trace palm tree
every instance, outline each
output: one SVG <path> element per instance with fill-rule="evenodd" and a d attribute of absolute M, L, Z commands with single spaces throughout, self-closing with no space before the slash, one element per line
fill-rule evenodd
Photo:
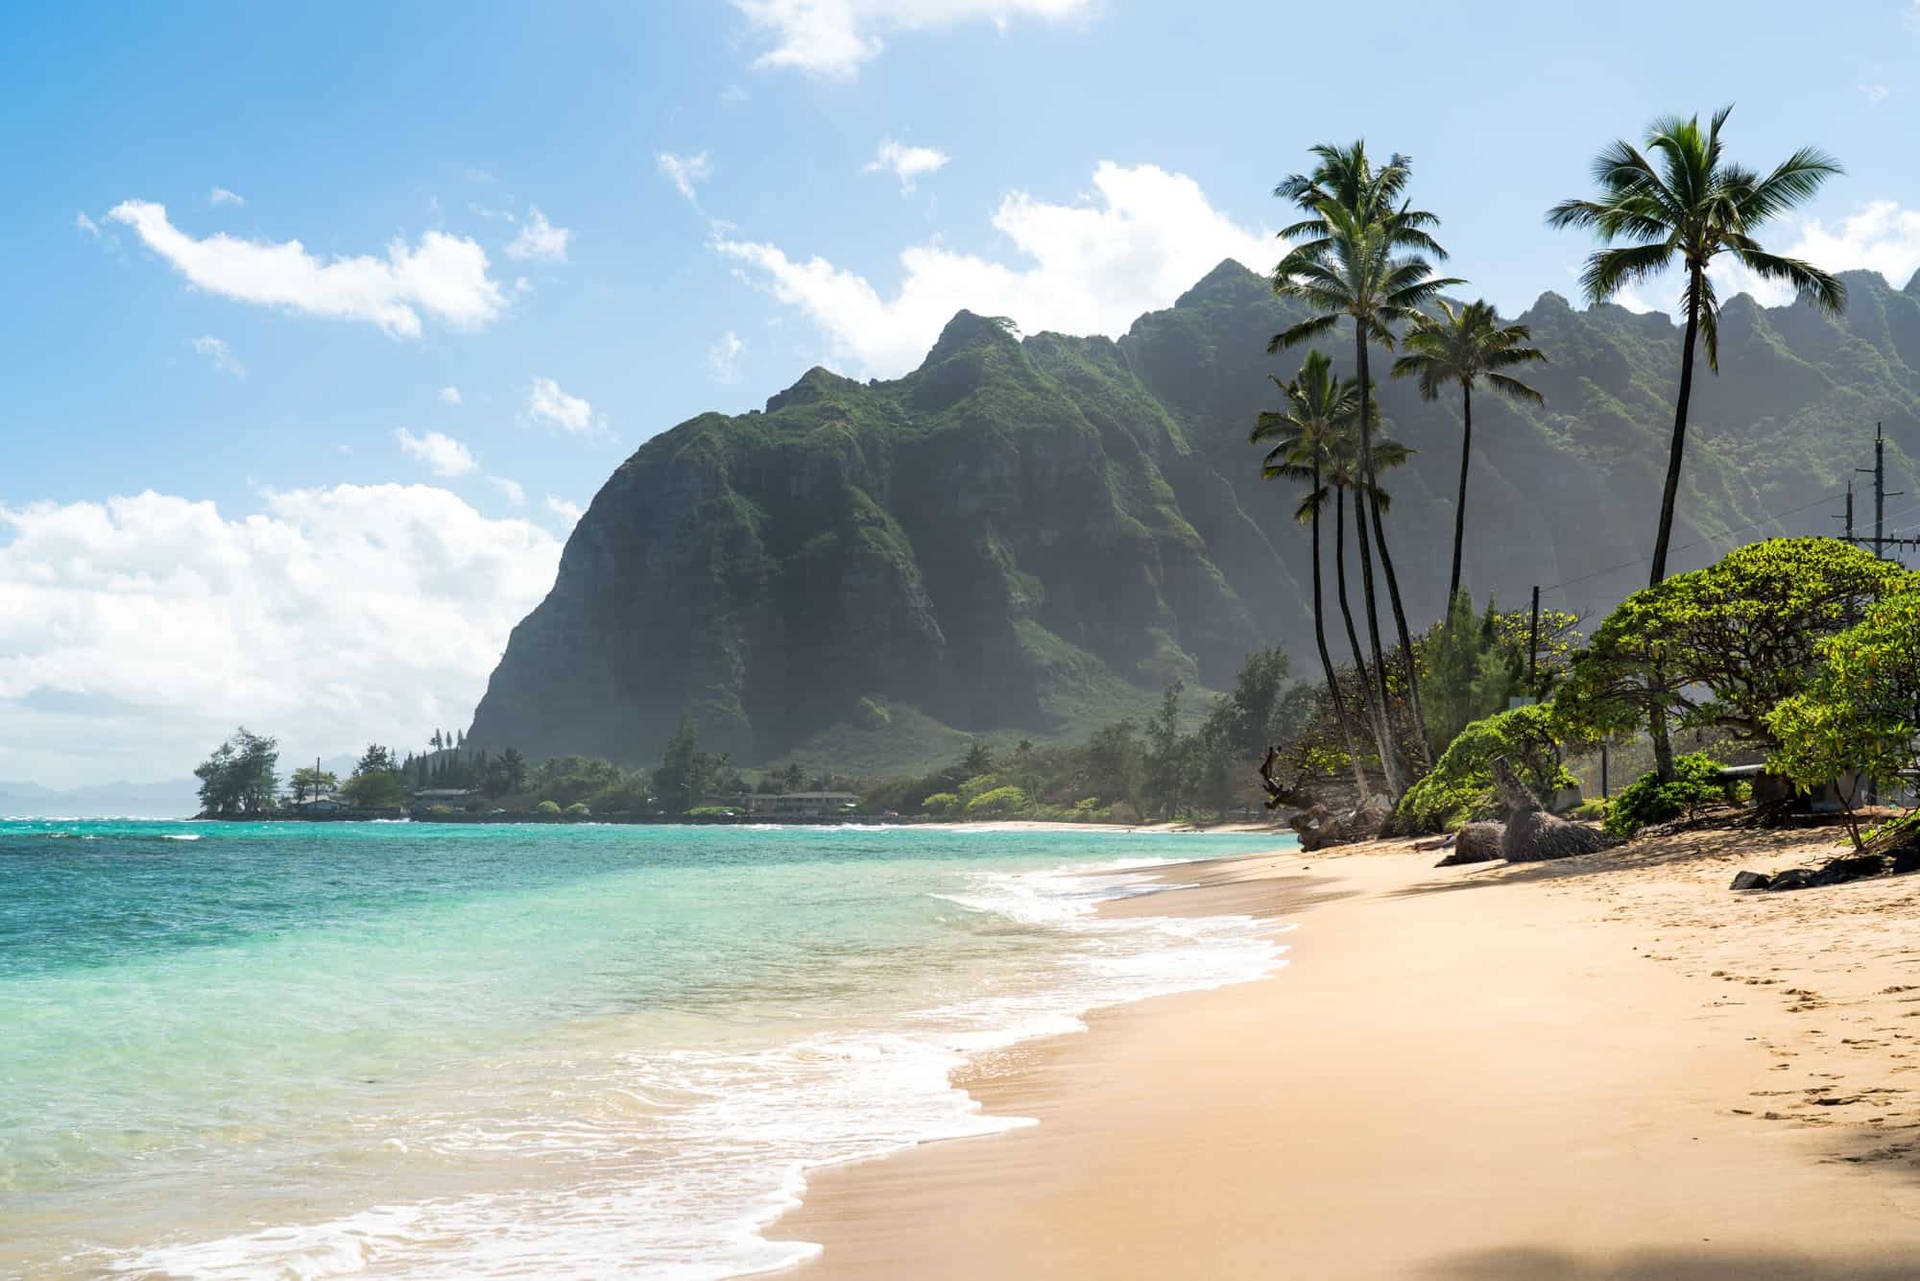
<path fill-rule="evenodd" d="M 1765 177 L 1724 159 L 1720 134 L 1732 106 L 1717 111 L 1704 132 L 1697 118 L 1663 117 L 1649 126 L 1644 152 L 1623 139 L 1610 144 L 1593 161 L 1593 176 L 1601 191 L 1598 200 L 1567 199 L 1548 212 L 1549 226 L 1591 228 L 1610 246 L 1590 256 L 1581 280 L 1591 301 L 1606 301 L 1622 288 L 1677 265 L 1685 272 L 1681 299 L 1686 315 L 1679 385 L 1649 582 L 1657 586 L 1664 578 L 1684 452 L 1696 343 L 1703 340 L 1711 370 L 1717 373 L 1718 297 L 1707 269 L 1715 258 L 1726 252 L 1761 278 L 1789 283 L 1831 314 L 1845 306 L 1845 287 L 1831 275 L 1803 261 L 1771 254 L 1751 234 L 1768 220 L 1812 198 L 1826 178 L 1842 171 L 1836 160 L 1811 146 L 1797 150 Z M 1674 769 L 1663 714 L 1656 708 L 1651 725 L 1659 776 L 1671 780 Z"/>
<path fill-rule="evenodd" d="M 1328 358 L 1319 351 L 1310 351 L 1296 378 L 1286 383 L 1271 378 L 1286 399 L 1286 411 L 1262 411 L 1250 436 L 1250 443 L 1274 442 L 1263 462 L 1263 477 L 1307 480 L 1310 489 L 1296 511 L 1296 520 L 1310 523 L 1312 547 L 1312 610 L 1317 648 L 1334 713 L 1347 747 L 1360 805 L 1366 806 L 1371 794 L 1324 632 L 1321 515 L 1328 489 L 1322 478 L 1340 433 L 1358 411 L 1359 394 L 1354 382 L 1335 379 Z M 1362 671 L 1361 692 L 1372 710 L 1362 659 L 1356 641 L 1353 651 Z M 1383 767 L 1388 758 L 1385 742 L 1378 742 Z M 1380 725 L 1375 715 L 1375 738 L 1379 740 Z M 1348 632 L 1353 632 L 1348 611 Z"/>
<path fill-rule="evenodd" d="M 1463 433 L 1447 609 L 1460 590 L 1463 539 L 1472 429 L 1472 391 L 1482 377 L 1492 388 L 1515 398 L 1538 404 L 1544 401 L 1539 391 L 1500 371 L 1517 365 L 1546 360 L 1540 351 L 1527 345 L 1531 335 L 1526 325 L 1501 326 L 1493 306 L 1482 299 L 1456 310 L 1446 299 L 1438 299 L 1438 315 L 1424 314 L 1410 323 L 1402 341 L 1406 352 L 1396 360 L 1391 370 L 1395 377 L 1417 375 L 1422 398 L 1435 401 L 1444 385 L 1457 382 L 1463 395 Z"/>
<path fill-rule="evenodd" d="M 1318 162 L 1310 173 L 1291 176 L 1276 187 L 1275 195 L 1292 200 L 1308 217 L 1281 233 L 1292 245 L 1273 273 L 1275 293 L 1305 302 L 1314 314 L 1274 337 L 1269 351 L 1293 346 L 1333 328 L 1344 318 L 1353 322 L 1356 351 L 1356 377 L 1360 390 L 1357 511 L 1363 590 L 1376 667 L 1384 675 L 1369 552 L 1369 515 L 1373 543 L 1380 551 L 1416 720 L 1421 720 L 1412 645 L 1380 519 L 1381 509 L 1373 483 L 1377 465 L 1373 447 L 1369 347 L 1374 341 L 1391 351 L 1396 341 L 1391 324 L 1411 322 L 1442 289 L 1463 282 L 1435 277 L 1424 253 L 1440 259 L 1446 255 L 1427 230 L 1438 223 L 1433 214 L 1412 209 L 1404 194 L 1410 175 L 1410 160 L 1397 154 L 1375 168 L 1361 141 L 1344 148 L 1321 144 L 1311 149 Z"/>

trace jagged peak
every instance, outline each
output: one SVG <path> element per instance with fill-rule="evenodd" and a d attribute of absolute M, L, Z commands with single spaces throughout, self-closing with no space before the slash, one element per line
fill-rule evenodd
<path fill-rule="evenodd" d="M 858 389 L 861 384 L 815 365 L 790 387 L 770 397 L 766 404 L 766 412 L 770 413 L 790 405 L 801 405 L 815 403 L 837 392 Z"/>
<path fill-rule="evenodd" d="M 1206 302 L 1265 295 L 1270 287 L 1266 278 L 1255 272 L 1236 259 L 1226 257 L 1191 287 L 1177 298 L 1174 304 L 1176 308 L 1198 305 Z"/>
<path fill-rule="evenodd" d="M 922 368 L 939 363 L 965 348 L 982 344 L 1001 344 L 1018 345 L 1013 321 L 1005 317 L 986 317 L 962 308 L 949 320 L 923 363 Z"/>
<path fill-rule="evenodd" d="M 1904 288 L 1903 292 L 1911 296 L 1920 297 L 1920 270 L 1916 270 Z"/>

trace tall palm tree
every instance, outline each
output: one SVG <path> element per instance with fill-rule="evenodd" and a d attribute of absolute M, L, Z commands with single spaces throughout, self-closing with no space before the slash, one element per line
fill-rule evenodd
<path fill-rule="evenodd" d="M 1362 587 L 1371 635 L 1379 631 L 1367 536 L 1380 550 L 1416 721 L 1422 722 L 1411 641 L 1380 519 L 1381 509 L 1373 483 L 1376 466 L 1371 435 L 1370 345 L 1376 342 L 1391 351 L 1396 342 L 1391 324 L 1411 322 L 1440 291 L 1462 281 L 1435 277 L 1425 253 L 1442 260 L 1446 254 L 1428 231 L 1439 221 L 1430 213 L 1412 209 L 1404 193 L 1412 171 L 1409 159 L 1395 153 L 1385 165 L 1375 166 L 1360 140 L 1344 148 L 1322 143 L 1310 149 L 1317 162 L 1310 173 L 1292 175 L 1276 187 L 1275 195 L 1292 201 L 1308 216 L 1281 233 L 1292 245 L 1273 273 L 1275 292 L 1305 302 L 1314 314 L 1274 337 L 1269 351 L 1293 346 L 1329 330 L 1346 318 L 1353 324 L 1361 405 L 1358 417 L 1360 485 L 1356 513 L 1362 564 Z M 1375 666 L 1384 674 L 1384 661 L 1375 640 Z"/>
<path fill-rule="evenodd" d="M 1663 117 L 1649 127 L 1643 151 L 1624 139 L 1611 143 L 1595 158 L 1591 171 L 1600 191 L 1598 199 L 1569 199 L 1548 211 L 1549 226 L 1593 229 L 1608 246 L 1590 256 L 1581 280 L 1591 301 L 1604 301 L 1626 286 L 1677 265 L 1685 273 L 1681 300 L 1686 316 L 1679 385 L 1649 582 L 1657 586 L 1665 577 L 1676 498 L 1684 454 L 1696 345 L 1703 340 L 1710 368 L 1717 373 L 1718 296 L 1707 270 L 1714 259 L 1725 252 L 1763 279 L 1788 283 L 1830 314 L 1845 306 L 1845 287 L 1831 275 L 1806 262 L 1769 253 L 1752 236 L 1763 223 L 1812 198 L 1827 178 L 1842 171 L 1836 160 L 1815 148 L 1801 147 L 1765 176 L 1725 160 L 1720 134 L 1732 107 L 1717 111 L 1705 131 L 1697 118 Z M 1659 776 L 1671 780 L 1674 769 L 1663 714 L 1656 708 L 1651 727 Z"/>
<path fill-rule="evenodd" d="M 1382 771 L 1397 797 L 1408 780 L 1393 728 L 1392 697 L 1376 633 L 1373 637 L 1373 687 L 1364 686 L 1369 671 L 1356 632 L 1347 592 L 1345 513 L 1351 493 L 1356 543 L 1361 563 L 1363 589 L 1371 572 L 1367 562 L 1367 529 L 1363 519 L 1366 507 L 1371 507 L 1378 522 L 1378 515 L 1390 507 L 1391 496 L 1379 482 L 1379 475 L 1405 463 L 1414 451 L 1396 442 L 1374 434 L 1369 439 L 1375 480 L 1367 485 L 1362 477 L 1358 418 L 1345 423 L 1333 442 L 1326 464 L 1325 483 L 1335 498 L 1335 556 L 1336 590 L 1354 662 L 1364 688 L 1377 689 L 1377 736 L 1381 747 Z"/>
<path fill-rule="evenodd" d="M 1354 382 L 1335 379 L 1329 359 L 1319 351 L 1310 351 L 1296 378 L 1286 383 L 1271 378 L 1286 399 L 1286 410 L 1261 412 L 1250 435 L 1251 444 L 1273 442 L 1263 462 L 1262 476 L 1308 481 L 1309 490 L 1295 512 L 1296 520 L 1310 523 L 1312 547 L 1312 609 L 1316 643 L 1333 710 L 1347 748 L 1360 806 L 1369 803 L 1371 792 L 1325 636 L 1321 544 L 1321 516 L 1328 490 L 1322 478 L 1342 430 L 1358 411 L 1359 394 Z M 1361 690 L 1372 714 L 1372 702 L 1364 675 L 1364 662 L 1355 643 L 1355 657 L 1362 670 Z M 1383 766 L 1388 758 L 1385 742 L 1378 743 Z M 1381 736 L 1378 714 L 1373 714 L 1376 741 Z"/>
<path fill-rule="evenodd" d="M 1538 391 L 1501 370 L 1546 359 L 1539 350 L 1526 345 L 1531 339 L 1527 325 L 1500 326 L 1494 307 L 1483 299 L 1457 309 L 1445 299 L 1438 299 L 1438 314 L 1423 314 L 1409 324 L 1403 338 L 1404 353 L 1391 367 L 1394 377 L 1417 376 L 1422 398 L 1435 401 L 1446 384 L 1457 383 L 1463 396 L 1463 428 L 1454 535 L 1447 602 L 1451 618 L 1451 602 L 1459 592 L 1472 429 L 1472 392 L 1482 377 L 1492 388 L 1512 397 L 1538 404 L 1544 400 Z"/>

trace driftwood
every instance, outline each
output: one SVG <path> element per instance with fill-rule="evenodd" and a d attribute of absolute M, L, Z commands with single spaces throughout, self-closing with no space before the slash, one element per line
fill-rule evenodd
<path fill-rule="evenodd" d="M 1335 845 L 1354 843 L 1372 839 L 1379 834 L 1388 817 L 1387 811 L 1376 803 L 1338 814 L 1319 804 L 1291 817 L 1289 824 L 1298 835 L 1302 850 L 1311 851 Z"/>
<path fill-rule="evenodd" d="M 1494 861 L 1503 857 L 1502 846 L 1506 825 L 1492 822 L 1472 822 L 1464 825 L 1456 835 L 1452 851 L 1436 865 L 1441 867 Z"/>
<path fill-rule="evenodd" d="M 1501 856 L 1510 862 L 1526 862 L 1558 859 L 1600 851 L 1609 843 L 1603 834 L 1592 828 L 1570 822 L 1546 812 L 1533 792 L 1527 787 L 1504 757 L 1493 759 L 1490 768 L 1495 784 L 1510 812 L 1501 839 Z"/>

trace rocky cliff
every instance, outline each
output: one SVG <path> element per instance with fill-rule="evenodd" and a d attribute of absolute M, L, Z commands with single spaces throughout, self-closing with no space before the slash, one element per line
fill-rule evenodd
<path fill-rule="evenodd" d="M 476 713 L 469 741 L 544 756 L 574 752 L 649 763 L 685 711 L 708 742 L 752 763 L 790 757 L 863 769 L 906 768 L 973 733 L 1067 734 L 1144 705 L 1170 677 L 1210 688 L 1228 682 L 1249 647 L 1277 641 L 1304 659 L 1310 652 L 1308 540 L 1290 518 L 1297 491 L 1262 479 L 1246 432 L 1299 355 L 1267 356 L 1266 339 L 1299 316 L 1251 272 L 1228 262 L 1120 339 L 1014 335 L 1003 323 L 960 312 L 918 370 L 898 380 L 860 384 L 816 367 L 757 413 L 701 416 L 648 440 L 610 477 L 571 536 L 550 595 L 517 627 Z M 1672 412 L 1680 339 L 1667 319 L 1605 306 L 1579 311 L 1549 292 L 1521 317 L 1551 361 L 1527 376 L 1547 397 L 1540 409 L 1478 396 L 1466 577 L 1475 594 L 1518 604 L 1536 582 L 1556 606 L 1602 610 L 1643 582 Z M 1803 303 L 1768 310 L 1741 296 L 1723 312 L 1719 377 L 1699 376 L 1673 568 L 1689 568 L 1742 541 L 1778 533 L 1837 532 L 1838 490 L 1869 457 L 1874 421 L 1885 421 L 1898 471 L 1920 443 L 1920 277 L 1899 292 L 1875 274 L 1850 273 L 1847 314 L 1829 319 Z M 1380 395 L 1388 430 L 1419 452 L 1392 480 L 1388 531 L 1412 619 L 1435 617 L 1444 596 L 1459 429 L 1457 396 L 1422 403 L 1411 384 L 1385 382 Z M 1352 340 L 1333 338 L 1326 349 L 1345 367 Z"/>

